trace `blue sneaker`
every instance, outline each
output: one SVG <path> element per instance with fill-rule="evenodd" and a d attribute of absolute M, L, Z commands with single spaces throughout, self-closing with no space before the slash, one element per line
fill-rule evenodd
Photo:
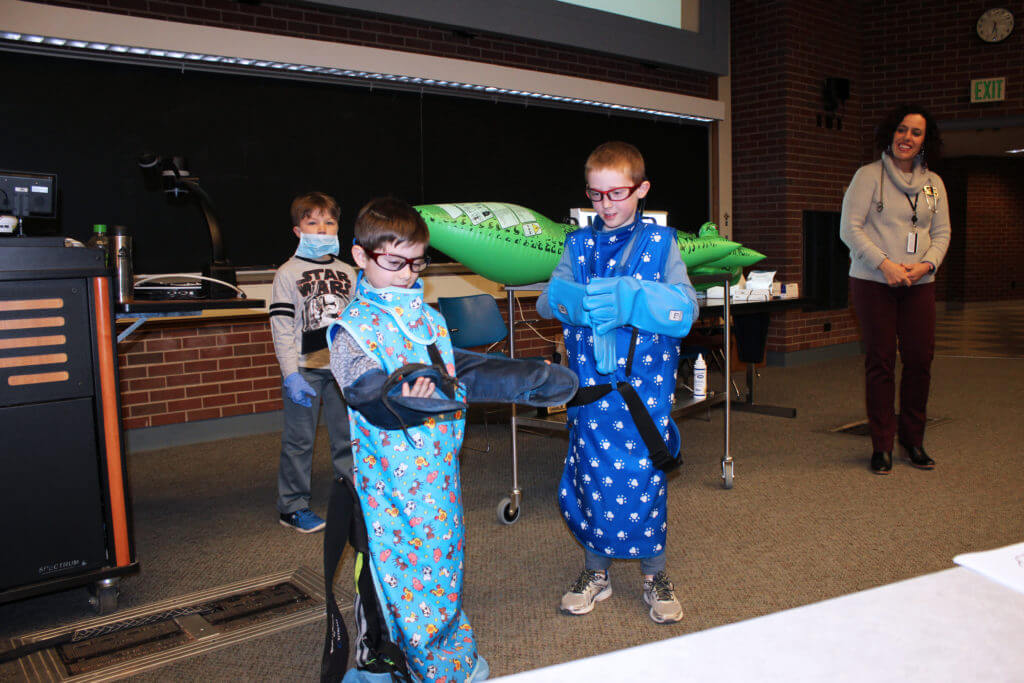
<path fill-rule="evenodd" d="M 325 528 L 326 522 L 309 508 L 305 508 L 291 513 L 282 513 L 280 516 L 280 524 L 292 528 L 301 533 L 312 533 L 320 531 Z"/>

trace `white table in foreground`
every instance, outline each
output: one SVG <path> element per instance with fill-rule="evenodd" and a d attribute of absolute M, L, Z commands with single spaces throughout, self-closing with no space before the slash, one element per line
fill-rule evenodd
<path fill-rule="evenodd" d="M 960 567 L 732 624 L 598 656 L 494 679 L 509 683 L 535 683 L 583 681 L 787 681 L 929 681 L 1024 681 L 1024 595 L 987 579 L 973 571 Z"/>

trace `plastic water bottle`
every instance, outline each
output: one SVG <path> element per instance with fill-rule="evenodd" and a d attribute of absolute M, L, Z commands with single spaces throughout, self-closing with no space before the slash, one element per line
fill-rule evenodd
<path fill-rule="evenodd" d="M 93 229 L 93 233 L 86 245 L 91 248 L 100 248 L 104 250 L 104 265 L 106 269 L 110 270 L 112 266 L 110 239 L 107 233 L 107 226 L 104 224 L 94 224 Z"/>
<path fill-rule="evenodd" d="M 693 365 L 693 398 L 699 400 L 704 400 L 707 396 L 707 368 L 706 363 L 703 358 L 702 354 L 699 354 Z"/>

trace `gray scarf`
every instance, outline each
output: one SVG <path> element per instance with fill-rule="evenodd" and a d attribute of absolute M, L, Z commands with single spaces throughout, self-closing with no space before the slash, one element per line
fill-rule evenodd
<path fill-rule="evenodd" d="M 895 187 L 902 192 L 910 195 L 917 194 L 930 180 L 927 167 L 921 163 L 920 158 L 915 158 L 911 179 L 908 184 L 905 173 L 896 166 L 891 156 L 883 151 L 881 157 L 883 168 Z"/>

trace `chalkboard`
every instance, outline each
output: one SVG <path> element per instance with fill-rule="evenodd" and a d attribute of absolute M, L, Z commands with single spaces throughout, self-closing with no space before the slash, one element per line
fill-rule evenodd
<path fill-rule="evenodd" d="M 708 129 L 704 126 L 531 105 L 301 81 L 7 53 L 0 53 L 6 95 L 0 101 L 0 117 L 6 132 L 0 170 L 55 173 L 59 182 L 57 220 L 28 219 L 27 231 L 87 239 L 93 223 L 125 224 L 134 236 L 136 273 L 197 271 L 210 261 L 210 237 L 196 203 L 171 204 L 159 191 L 147 191 L 136 159 L 144 152 L 182 157 L 218 208 L 227 258 L 240 267 L 275 267 L 293 253 L 296 243 L 287 209 L 295 195 L 316 189 L 332 195 L 342 204 L 342 245 L 351 243 L 351 225 L 359 208 L 372 197 L 391 194 L 414 204 L 468 201 L 500 201 L 521 204 L 556 220 L 564 220 L 572 206 L 584 206 L 582 166 L 589 151 L 605 140 L 622 139 L 637 145 L 644 154 L 652 186 L 647 208 L 667 210 L 672 226 L 692 231 L 709 218 Z"/>

